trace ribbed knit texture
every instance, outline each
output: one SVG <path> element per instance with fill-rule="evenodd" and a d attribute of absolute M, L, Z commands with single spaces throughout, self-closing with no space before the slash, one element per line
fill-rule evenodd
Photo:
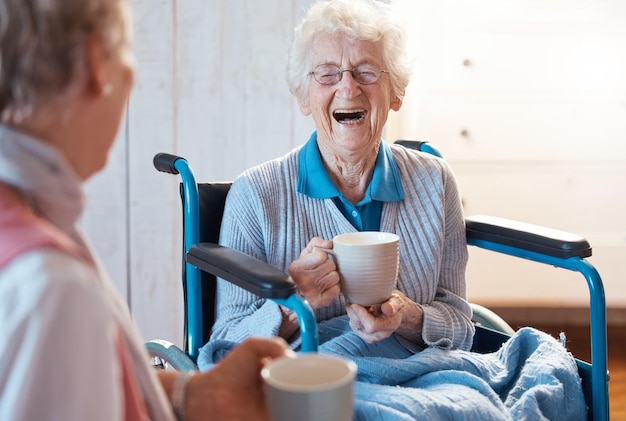
<path fill-rule="evenodd" d="M 422 338 L 427 344 L 447 348 L 470 349 L 474 330 L 471 320 L 471 310 L 466 301 L 465 271 L 468 257 L 463 216 L 456 181 L 448 165 L 441 159 L 394 145 L 389 146 L 398 165 L 406 198 L 401 202 L 388 202 L 383 205 L 380 230 L 400 235 L 400 261 L 398 289 L 414 301 L 421 304 L 424 311 Z M 284 156 L 262 164 L 247 171 L 235 180 L 228 196 L 222 224 L 220 243 L 260 259 L 286 272 L 289 265 L 315 236 L 330 239 L 339 234 L 356 231 L 349 221 L 343 216 L 331 199 L 313 199 L 296 192 L 299 147 Z M 211 338 L 239 341 L 253 335 L 276 336 L 282 319 L 277 305 L 221 280 L 218 284 L 217 318 Z M 328 306 L 315 311 L 318 322 L 345 314 L 345 302 L 342 295 Z"/>

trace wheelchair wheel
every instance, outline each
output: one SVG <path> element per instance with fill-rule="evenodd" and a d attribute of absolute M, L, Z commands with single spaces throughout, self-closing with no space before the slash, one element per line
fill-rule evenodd
<path fill-rule="evenodd" d="M 151 358 L 152 366 L 156 369 L 164 370 L 189 371 L 197 371 L 198 369 L 196 364 L 188 355 L 175 345 L 167 341 L 161 340 L 153 340 L 146 343 L 145 345 Z"/>
<path fill-rule="evenodd" d="M 473 314 L 472 319 L 475 324 L 501 332 L 508 335 L 512 335 L 516 332 L 509 324 L 494 312 L 483 306 L 474 303 L 470 303 Z"/>

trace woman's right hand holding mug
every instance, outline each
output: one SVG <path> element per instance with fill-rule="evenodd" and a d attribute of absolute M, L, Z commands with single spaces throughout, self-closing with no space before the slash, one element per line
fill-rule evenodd
<path fill-rule="evenodd" d="M 334 243 L 330 240 L 325 240 L 319 237 L 314 237 L 296 260 L 291 263 L 288 269 L 289 274 L 296 284 L 300 295 L 307 300 L 313 309 L 326 306 L 339 296 L 340 292 L 340 277 L 335 264 L 333 260 L 326 251 L 318 250 L 315 248 L 332 249 Z"/>

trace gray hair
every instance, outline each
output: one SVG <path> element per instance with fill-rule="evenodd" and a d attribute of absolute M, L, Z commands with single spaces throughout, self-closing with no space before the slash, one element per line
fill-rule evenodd
<path fill-rule="evenodd" d="M 102 38 L 106 54 L 115 54 L 131 41 L 130 15 L 130 0 L 0 0 L 0 122 L 19 121 L 50 105 L 62 105 L 77 83 L 85 77 L 85 39 L 91 33 L 96 33 Z"/>
<path fill-rule="evenodd" d="M 411 76 L 413 64 L 408 54 L 408 37 L 403 21 L 388 3 L 375 0 L 330 0 L 319 1 L 312 5 L 307 14 L 299 26 L 295 28 L 293 41 L 289 50 L 287 66 L 287 83 L 293 95 L 306 97 L 310 79 L 307 74 L 311 71 L 311 55 L 315 38 L 321 34 L 342 34 L 351 40 L 356 40 L 376 42 L 381 44 L 384 64 L 390 73 L 392 93 L 402 99 Z"/>

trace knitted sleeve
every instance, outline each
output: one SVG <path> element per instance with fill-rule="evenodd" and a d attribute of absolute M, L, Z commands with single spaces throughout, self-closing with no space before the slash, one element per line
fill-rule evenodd
<path fill-rule="evenodd" d="M 282 320 L 282 316 L 278 307 L 274 302 L 263 299 L 243 289 L 218 278 L 217 289 L 217 298 L 216 319 L 212 333 L 211 339 L 223 339 L 240 342 L 250 336 L 254 335 L 267 337 L 276 336 Z M 251 256 L 267 262 L 266 253 L 262 239 L 263 214 L 266 212 L 250 182 L 249 177 L 244 175 L 235 180 L 228 195 L 223 218 L 220 237 L 220 243 L 225 246 L 236 249 Z"/>
<path fill-rule="evenodd" d="M 471 319 L 471 310 L 466 299 L 466 286 L 465 273 L 468 257 L 463 214 L 456 180 L 449 166 L 441 159 L 405 151 L 396 151 L 396 158 L 401 170 L 406 199 L 399 207 L 396 228 L 401 238 L 401 265 L 399 275 L 399 288 L 411 299 L 420 304 L 424 312 L 422 338 L 426 344 L 446 348 L 470 349 L 472 342 L 474 329 Z"/>

